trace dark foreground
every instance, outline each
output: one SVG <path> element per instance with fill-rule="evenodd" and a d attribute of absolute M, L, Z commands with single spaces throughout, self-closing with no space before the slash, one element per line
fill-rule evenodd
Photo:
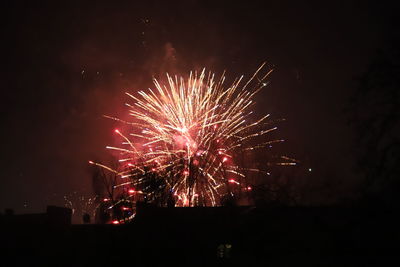
<path fill-rule="evenodd" d="M 396 218 L 396 211 L 392 209 L 368 208 L 264 208 L 242 207 L 240 208 L 180 208 L 166 209 L 144 208 L 133 223 L 128 225 L 69 225 L 57 222 L 25 223 L 17 222 L 11 223 L 3 218 L 1 224 L 1 258 L 2 266 L 183 266 L 309 266 L 399 266 L 400 240 L 399 222 Z"/>

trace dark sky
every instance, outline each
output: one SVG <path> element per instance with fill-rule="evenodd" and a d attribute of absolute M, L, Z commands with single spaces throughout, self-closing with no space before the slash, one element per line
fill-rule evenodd
<path fill-rule="evenodd" d="M 312 168 L 312 173 L 292 178 L 311 185 L 310 200 L 325 202 L 351 193 L 358 178 L 355 169 L 353 132 L 346 123 L 346 115 L 343 111 L 351 94 L 357 86 L 357 78 L 364 72 L 389 33 L 394 27 L 391 22 L 395 7 L 348 1 L 313 2 L 279 1 L 217 1 L 141 1 L 97 3 L 85 3 L 65 1 L 31 2 L 13 1 L 2 8 L 2 111 L 2 169 L 0 183 L 0 209 L 13 208 L 18 212 L 36 212 L 45 210 L 47 204 L 63 204 L 62 195 L 77 191 L 85 196 L 91 194 L 91 181 L 87 161 L 91 159 L 105 160 L 109 154 L 103 147 L 114 143 L 112 130 L 115 126 L 112 121 L 102 118 L 103 114 L 124 116 L 125 91 L 134 92 L 151 87 L 151 76 L 160 77 L 166 72 L 185 74 L 191 70 L 205 67 L 219 74 L 226 69 L 228 81 L 242 74 L 251 75 L 262 62 L 267 61 L 275 70 L 270 79 L 270 84 L 257 98 L 257 113 L 271 113 L 273 118 L 285 118 L 279 133 L 287 141 L 281 150 L 301 161 L 305 169 Z M 325 195 L 327 184 L 330 189 L 327 200 L 317 196 Z"/>

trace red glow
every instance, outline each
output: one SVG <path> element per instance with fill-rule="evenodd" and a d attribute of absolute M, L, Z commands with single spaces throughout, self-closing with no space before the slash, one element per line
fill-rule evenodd
<path fill-rule="evenodd" d="M 186 176 L 189 175 L 189 171 L 186 170 L 182 173 Z"/>
<path fill-rule="evenodd" d="M 94 162 L 93 161 L 89 161 L 88 160 L 89 164 L 94 164 Z"/>
<path fill-rule="evenodd" d="M 252 189 L 251 185 L 250 187 L 249 185 L 247 188 L 248 191 L 251 191 Z"/>
<path fill-rule="evenodd" d="M 122 207 L 122 211 L 123 209 L 125 211 L 131 209 L 128 207 Z"/>
<path fill-rule="evenodd" d="M 226 158 L 225 156 L 222 161 L 225 162 L 228 160 L 227 156 Z"/>
<path fill-rule="evenodd" d="M 115 133 L 119 133 L 121 132 L 117 129 L 115 129 L 114 131 Z"/>
<path fill-rule="evenodd" d="M 112 220 L 112 224 L 116 225 L 120 223 L 118 220 L 114 220 L 113 222 Z"/>
<path fill-rule="evenodd" d="M 133 189 L 129 189 L 128 192 L 130 194 L 134 194 L 135 192 L 135 190 Z"/>
<path fill-rule="evenodd" d="M 109 198 L 104 198 L 103 201 L 106 202 L 110 200 Z"/>

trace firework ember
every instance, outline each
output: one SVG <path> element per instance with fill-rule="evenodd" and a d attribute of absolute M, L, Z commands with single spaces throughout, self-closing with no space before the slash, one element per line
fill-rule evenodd
<path fill-rule="evenodd" d="M 134 188 L 162 205 L 172 200 L 175 206 L 219 206 L 224 196 L 233 194 L 238 187 L 248 191 L 252 189 L 246 181 L 246 172 L 251 171 L 268 173 L 266 169 L 245 168 L 234 157 L 253 150 L 269 147 L 273 143 L 284 140 L 265 140 L 266 135 L 277 128 L 266 127 L 269 114 L 253 121 L 251 108 L 254 103 L 254 96 L 267 84 L 266 79 L 272 70 L 265 70 L 264 63 L 249 80 L 243 82 L 243 76 L 236 80 L 228 87 L 223 86 L 225 77 L 216 80 L 213 74 L 203 71 L 199 74 L 191 72 L 187 80 L 181 77 L 167 75 L 167 83 L 163 84 L 154 78 L 155 89 L 140 91 L 138 95 L 126 94 L 133 100 L 133 104 L 127 104 L 131 121 L 123 121 L 117 118 L 108 117 L 129 125 L 130 132 L 124 133 L 118 129 L 114 131 L 122 139 L 122 146 L 106 148 L 120 152 L 120 166 L 118 171 L 97 163 L 93 163 L 119 175 L 123 181 L 117 186 Z"/>

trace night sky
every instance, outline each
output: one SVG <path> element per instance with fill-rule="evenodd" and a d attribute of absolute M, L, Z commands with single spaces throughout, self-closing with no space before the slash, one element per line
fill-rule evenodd
<path fill-rule="evenodd" d="M 44 211 L 47 204 L 63 205 L 63 195 L 76 191 L 85 196 L 92 194 L 92 188 L 88 160 L 107 160 L 110 156 L 105 146 L 115 144 L 112 131 L 116 126 L 115 122 L 102 118 L 103 114 L 125 117 L 127 110 L 124 105 L 128 99 L 124 92 L 136 92 L 152 86 L 152 77 L 164 77 L 165 72 L 185 75 L 192 69 L 199 70 L 204 67 L 220 75 L 226 69 L 228 82 L 242 74 L 250 76 L 264 60 L 274 68 L 269 85 L 257 96 L 256 114 L 271 113 L 273 119 L 286 118 L 285 123 L 279 123 L 279 136 L 286 140 L 281 152 L 299 160 L 304 170 L 313 169 L 295 177 L 307 193 L 304 203 L 326 203 L 357 194 L 356 189 L 361 174 L 356 171 L 354 135 L 344 110 L 349 103 L 349 98 L 358 85 L 357 78 L 363 73 L 394 27 L 391 23 L 395 8 L 382 4 L 377 6 L 363 2 L 335 1 L 313 3 L 272 1 L 255 2 L 245 1 L 210 2 L 209 1 L 143 1 L 96 3 L 69 3 L 70 1 L 33 2 L 13 1 L 2 7 L 2 132 L 2 163 L 0 185 L 0 209 L 13 208 L 18 213 Z"/>

